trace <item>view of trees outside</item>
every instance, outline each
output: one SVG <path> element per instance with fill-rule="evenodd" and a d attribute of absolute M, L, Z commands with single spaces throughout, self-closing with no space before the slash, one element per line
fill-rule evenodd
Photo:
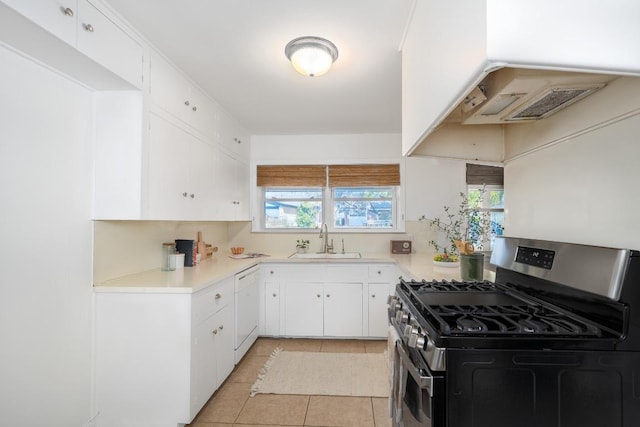
<path fill-rule="evenodd" d="M 265 220 L 265 228 L 319 228 L 322 223 L 322 203 L 323 193 L 321 189 L 271 189 L 265 192 L 264 214 Z"/>
<path fill-rule="evenodd" d="M 482 242 L 479 242 L 480 236 L 474 234 L 474 230 L 482 228 L 480 222 L 484 220 L 488 216 L 491 237 L 503 235 L 504 227 L 504 189 L 484 189 L 479 188 L 475 189 L 469 188 L 468 193 L 469 207 L 481 210 L 475 217 L 471 219 L 469 226 L 469 238 L 482 248 Z"/>
<path fill-rule="evenodd" d="M 393 190 L 390 188 L 337 188 L 333 190 L 334 208 L 334 228 L 393 228 Z"/>

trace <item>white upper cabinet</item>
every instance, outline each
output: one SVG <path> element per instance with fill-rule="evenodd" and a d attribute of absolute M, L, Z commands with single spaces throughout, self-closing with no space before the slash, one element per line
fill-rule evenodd
<path fill-rule="evenodd" d="M 77 6 L 78 0 L 2 0 L 2 2 L 8 5 L 43 28 L 72 46 L 76 46 L 76 38 L 77 16 L 78 10 Z"/>
<path fill-rule="evenodd" d="M 638 51 L 637 42 L 640 38 L 640 28 L 637 24 L 637 18 L 640 14 L 640 2 L 617 0 L 610 2 L 574 0 L 561 1 L 545 0 L 533 2 L 517 2 L 501 0 L 459 0 L 451 3 L 433 0 L 417 0 L 402 49 L 402 94 L 403 100 L 402 147 L 404 155 L 411 154 L 423 140 L 437 128 L 472 90 L 492 71 L 505 67 L 617 74 L 640 75 L 640 55 L 629 54 Z"/>
<path fill-rule="evenodd" d="M 37 25 L 74 48 L 81 53 L 137 88 L 141 88 L 143 83 L 143 64 L 144 48 L 126 32 L 117 20 L 88 0 L 0 0 Z M 18 48 L 54 66 L 94 86 L 95 77 L 90 76 L 94 71 L 87 61 L 68 57 L 69 53 L 55 44 L 47 44 L 48 52 L 41 52 L 43 44 L 35 41 L 41 39 L 33 33 L 37 30 L 16 25 L 13 32 L 29 31 L 21 37 L 33 38 L 31 46 L 28 41 L 13 43 Z M 55 60 L 56 56 L 65 60 Z M 64 67 L 74 67 L 68 70 Z"/>
<path fill-rule="evenodd" d="M 150 99 L 154 107 L 158 107 L 175 117 L 194 129 L 213 142 L 219 138 L 219 113 L 216 109 L 214 104 L 177 69 L 158 54 L 152 52 L 150 70 Z"/>

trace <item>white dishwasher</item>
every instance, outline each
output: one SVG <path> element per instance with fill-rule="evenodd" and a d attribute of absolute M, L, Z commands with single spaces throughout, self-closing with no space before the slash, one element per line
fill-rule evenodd
<path fill-rule="evenodd" d="M 254 266 L 235 275 L 235 341 L 234 345 L 235 353 L 235 363 L 237 364 L 257 338 L 258 334 L 259 304 L 259 266 Z"/>

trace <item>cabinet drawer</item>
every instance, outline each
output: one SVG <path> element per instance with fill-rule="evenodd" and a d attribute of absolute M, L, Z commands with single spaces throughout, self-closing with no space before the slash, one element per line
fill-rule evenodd
<path fill-rule="evenodd" d="M 192 298 L 192 320 L 193 324 L 197 324 L 233 301 L 234 293 L 234 282 L 232 277 L 195 293 Z"/>
<path fill-rule="evenodd" d="M 297 282 L 324 282 L 326 266 L 318 265 L 302 264 L 304 265 L 293 265 L 280 269 L 279 275 L 281 280 Z"/>
<path fill-rule="evenodd" d="M 352 265 L 328 265 L 326 268 L 326 281 L 331 282 L 365 282 L 367 275 L 367 265 L 362 265 L 354 264 Z"/>
<path fill-rule="evenodd" d="M 278 280 L 280 276 L 280 270 L 279 266 L 267 265 L 263 265 L 262 268 L 261 273 L 263 282 L 264 281 L 271 281 Z"/>
<path fill-rule="evenodd" d="M 368 276 L 369 282 L 380 283 L 394 282 L 398 279 L 397 275 L 398 276 L 395 265 L 385 264 L 374 264 L 368 266 Z"/>

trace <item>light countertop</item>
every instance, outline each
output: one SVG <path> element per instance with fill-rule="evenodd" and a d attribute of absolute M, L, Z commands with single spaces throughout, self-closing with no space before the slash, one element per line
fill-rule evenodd
<path fill-rule="evenodd" d="M 407 279 L 453 279 L 460 280 L 459 267 L 449 268 L 432 265 L 432 255 L 419 253 L 409 254 L 371 253 L 362 253 L 362 258 L 356 259 L 306 259 L 288 258 L 292 253 L 273 253 L 266 257 L 233 259 L 221 254 L 217 254 L 211 259 L 205 260 L 193 267 L 187 267 L 173 271 L 163 271 L 155 269 L 94 284 L 94 291 L 112 293 L 118 292 L 139 293 L 192 293 L 200 290 L 258 264 L 277 263 L 293 263 L 298 264 L 321 263 L 338 263 L 342 264 L 357 263 L 395 263 L 400 270 L 400 274 Z M 494 280 L 495 276 L 492 271 L 485 270 L 484 276 L 485 280 Z"/>

